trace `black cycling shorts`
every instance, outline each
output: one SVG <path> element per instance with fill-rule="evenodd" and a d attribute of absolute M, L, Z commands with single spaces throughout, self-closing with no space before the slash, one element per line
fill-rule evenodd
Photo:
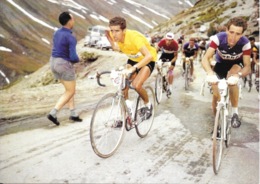
<path fill-rule="evenodd" d="M 226 78 L 227 76 L 228 71 L 232 68 L 232 66 L 236 64 L 239 65 L 242 69 L 244 66 L 242 61 L 235 61 L 237 62 L 231 61 L 228 61 L 226 62 L 219 63 L 218 61 L 214 67 L 214 70 L 215 72 L 219 78 L 220 79 Z"/>
<path fill-rule="evenodd" d="M 166 59 L 167 61 L 167 58 L 170 62 L 174 57 L 174 53 L 162 53 L 160 57 L 161 60 Z M 175 66 L 175 64 L 176 62 L 170 64 L 173 66 Z"/>
<path fill-rule="evenodd" d="M 153 61 L 152 61 L 145 66 L 148 66 L 149 67 L 151 74 L 153 71 L 155 66 L 155 62 Z M 136 62 L 130 59 L 128 59 L 127 64 L 131 64 L 129 65 L 133 66 L 139 62 Z M 140 70 L 139 68 L 137 72 L 141 71 Z"/>

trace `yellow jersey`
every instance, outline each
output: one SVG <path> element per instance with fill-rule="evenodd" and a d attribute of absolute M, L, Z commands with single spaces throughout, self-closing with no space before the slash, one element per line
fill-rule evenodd
<path fill-rule="evenodd" d="M 124 43 L 120 42 L 117 42 L 118 45 L 120 49 L 120 51 L 127 55 L 129 58 L 130 59 L 136 62 L 139 62 L 145 57 L 141 54 L 140 49 L 145 45 L 150 52 L 153 58 L 154 63 L 157 59 L 157 53 L 155 48 L 151 46 L 146 37 L 139 32 L 138 31 L 126 29 Z"/>

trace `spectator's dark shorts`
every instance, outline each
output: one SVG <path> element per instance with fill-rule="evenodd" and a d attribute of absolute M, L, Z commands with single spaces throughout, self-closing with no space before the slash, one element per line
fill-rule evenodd
<path fill-rule="evenodd" d="M 155 65 L 155 63 L 156 62 L 152 61 L 145 66 L 148 66 L 149 67 L 151 74 L 153 72 Z M 131 64 L 129 65 L 133 66 L 139 62 L 137 62 L 133 61 L 129 59 L 128 58 L 127 64 Z M 140 70 L 139 68 L 138 73 Z"/>
<path fill-rule="evenodd" d="M 72 63 L 68 61 L 61 58 L 56 58 L 52 57 L 51 56 L 50 61 L 51 70 L 53 74 L 55 79 L 58 80 L 56 79 L 67 81 L 72 81 L 76 79 L 75 70 Z"/>
<path fill-rule="evenodd" d="M 217 75 L 220 79 L 226 78 L 228 72 L 232 67 L 232 66 L 236 64 L 240 66 L 241 68 L 245 67 L 243 66 L 243 62 L 241 61 L 233 62 L 235 61 L 231 61 L 227 62 L 225 62 L 219 63 L 218 61 L 214 67 L 214 70 Z"/>
<path fill-rule="evenodd" d="M 174 53 L 165 53 L 163 52 L 160 57 L 161 60 L 166 59 L 167 61 L 167 58 L 170 62 L 174 57 Z M 170 64 L 173 66 L 175 66 L 175 64 L 176 62 Z"/>

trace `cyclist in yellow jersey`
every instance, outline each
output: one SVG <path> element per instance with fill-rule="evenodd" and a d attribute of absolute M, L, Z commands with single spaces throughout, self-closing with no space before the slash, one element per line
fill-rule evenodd
<path fill-rule="evenodd" d="M 143 83 L 148 79 L 151 74 L 153 70 L 155 65 L 155 61 L 157 60 L 157 53 L 155 48 L 151 46 L 146 37 L 137 31 L 133 30 L 126 29 L 126 20 L 121 17 L 115 17 L 110 20 L 109 25 L 110 31 L 106 31 L 106 35 L 113 49 L 113 50 L 120 51 L 128 56 L 129 58 L 127 62 L 127 68 L 126 73 L 136 73 L 132 75 L 133 80 L 132 85 L 143 100 L 146 105 L 148 113 L 151 112 L 152 106 L 150 102 L 146 91 L 143 87 Z M 128 88 L 125 91 L 125 98 L 128 99 Z"/>

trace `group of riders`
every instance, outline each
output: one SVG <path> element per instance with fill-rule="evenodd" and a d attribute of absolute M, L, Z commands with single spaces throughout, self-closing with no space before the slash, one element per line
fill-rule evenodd
<path fill-rule="evenodd" d="M 232 107 L 232 113 L 231 124 L 233 128 L 238 128 L 241 124 L 238 114 L 238 105 L 239 95 L 238 84 L 239 78 L 247 76 L 253 70 L 250 65 L 258 67 L 259 57 L 258 48 L 253 42 L 253 37 L 242 36 L 247 28 L 247 22 L 241 17 L 236 17 L 229 20 L 224 30 L 212 36 L 209 41 L 203 40 L 199 42 L 194 38 L 189 38 L 188 42 L 184 42 L 184 35 L 182 35 L 180 39 L 176 41 L 173 33 L 169 32 L 162 39 L 157 42 L 154 47 L 149 44 L 143 35 L 136 31 L 126 29 L 125 19 L 121 17 L 116 17 L 112 19 L 111 18 L 109 26 L 111 30 L 107 32 L 107 37 L 111 44 L 113 49 L 124 53 L 129 56 L 127 63 L 126 73 L 136 73 L 133 77 L 133 86 L 147 104 L 148 109 L 151 108 L 151 104 L 144 88 L 142 87 L 144 82 L 146 81 L 153 71 L 157 56 L 158 51 L 162 52 L 158 60 L 167 61 L 171 61 L 171 65 L 168 70 L 168 81 L 170 85 L 170 90 L 172 90 L 173 78 L 173 72 L 177 59 L 179 50 L 181 51 L 183 64 L 183 70 L 185 70 L 185 61 L 190 60 L 191 66 L 190 74 L 191 76 L 191 81 L 194 80 L 193 74 L 194 70 L 193 61 L 198 58 L 198 53 L 201 54 L 199 59 L 203 67 L 207 74 L 206 80 L 212 87 L 213 94 L 212 103 L 212 109 L 214 116 L 216 113 L 216 109 L 217 103 L 220 99 L 220 95 L 218 91 L 217 83 L 219 79 L 226 78 L 229 86 L 230 95 L 230 99 Z M 214 65 L 212 66 L 213 61 L 215 61 Z M 182 48 L 178 48 L 180 44 Z"/>
<path fill-rule="evenodd" d="M 232 106 L 232 120 L 231 125 L 234 127 L 239 127 L 241 123 L 238 117 L 238 88 L 237 83 L 240 77 L 246 77 L 251 71 L 251 63 L 255 63 L 255 65 L 259 67 L 258 63 L 259 59 L 258 48 L 254 44 L 254 39 L 242 35 L 247 28 L 247 22 L 241 17 L 237 17 L 230 19 L 226 25 L 226 30 L 217 34 L 212 36 L 209 43 L 202 45 L 193 38 L 191 38 L 185 43 L 184 35 L 176 41 L 173 33 L 169 32 L 157 42 L 156 46 L 152 45 L 143 34 L 135 30 L 127 29 L 126 19 L 117 16 L 109 20 L 109 30 L 106 31 L 106 36 L 111 45 L 113 50 L 121 52 L 128 56 L 126 68 L 124 71 L 126 75 L 131 75 L 132 85 L 143 100 L 145 104 L 148 114 L 152 112 L 152 103 L 150 103 L 147 93 L 143 86 L 145 82 L 150 76 L 154 69 L 156 64 L 158 52 L 161 51 L 160 59 L 165 59 L 171 61 L 171 65 L 168 72 L 168 81 L 172 91 L 173 77 L 173 72 L 177 59 L 179 50 L 181 52 L 184 64 L 186 58 L 191 58 L 191 76 L 193 76 L 194 70 L 193 62 L 198 56 L 198 52 L 202 52 L 204 47 L 204 54 L 200 56 L 201 63 L 207 75 L 206 80 L 211 84 L 213 92 L 212 107 L 214 115 L 216 112 L 216 105 L 220 98 L 218 91 L 217 84 L 218 79 L 226 78 L 229 84 L 230 98 Z M 63 27 L 54 34 L 54 45 L 51 58 L 51 61 L 60 58 L 58 62 L 53 62 L 53 66 L 52 70 L 56 78 L 60 80 L 65 87 L 65 91 L 47 117 L 51 121 L 55 124 L 59 125 L 56 114 L 65 104 L 69 103 L 71 112 L 70 119 L 74 121 L 82 121 L 79 117 L 74 107 L 75 81 L 75 72 L 69 62 L 72 58 L 73 62 L 79 62 L 76 52 L 76 40 L 72 36 L 71 31 L 74 24 L 73 16 L 68 12 L 64 12 L 60 17 L 60 22 Z M 68 37 L 73 47 L 69 42 L 67 51 L 60 46 L 62 41 L 61 37 Z M 65 64 L 68 60 L 68 67 L 61 67 L 62 71 L 57 71 L 54 66 L 59 62 Z M 125 100 L 128 100 L 128 89 L 124 89 Z M 212 58 L 217 62 L 214 67 L 211 66 Z M 71 73 L 67 72 L 69 66 Z M 64 55 L 65 50 L 67 53 L 65 58 Z"/>
<path fill-rule="evenodd" d="M 231 123 L 232 127 L 236 128 L 240 126 L 241 122 L 238 116 L 238 104 L 239 94 L 237 85 L 239 78 L 244 77 L 251 73 L 255 73 L 255 84 L 259 84 L 259 45 L 256 45 L 254 36 L 242 36 L 248 26 L 241 16 L 229 20 L 225 28 L 224 25 L 216 34 L 211 36 L 209 41 L 205 39 L 197 40 L 194 38 L 190 38 L 188 42 L 184 43 L 184 34 L 176 41 L 173 38 L 173 33 L 167 33 L 164 39 L 160 40 L 157 46 L 157 51 L 162 48 L 162 53 L 160 59 L 169 59 L 172 61 L 172 65 L 169 69 L 169 82 L 172 86 L 173 71 L 178 53 L 178 44 L 181 45 L 180 51 L 182 55 L 183 71 L 185 71 L 185 62 L 190 61 L 191 67 L 190 74 L 192 82 L 193 80 L 194 67 L 193 63 L 195 59 L 201 62 L 204 69 L 207 73 L 206 81 L 212 86 L 213 95 L 212 104 L 213 113 L 215 116 L 217 103 L 220 99 L 220 95 L 218 91 L 217 83 L 218 79 L 226 78 L 228 82 L 230 91 L 230 98 L 232 106 L 232 116 Z"/>

